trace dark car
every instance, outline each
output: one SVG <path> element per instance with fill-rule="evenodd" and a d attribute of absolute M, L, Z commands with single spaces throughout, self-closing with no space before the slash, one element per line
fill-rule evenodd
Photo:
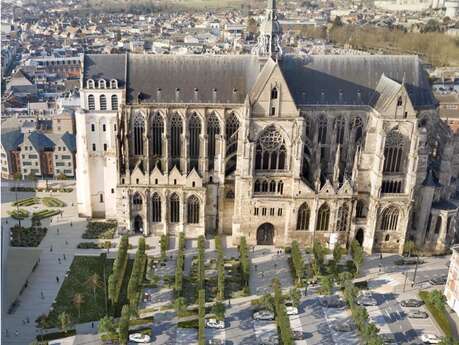
<path fill-rule="evenodd" d="M 401 306 L 404 307 L 419 307 L 423 305 L 424 303 L 423 301 L 414 299 L 407 299 L 409 300 L 405 300 L 401 301 Z"/>
<path fill-rule="evenodd" d="M 408 318 L 419 319 L 424 319 L 428 318 L 428 314 L 426 312 L 418 310 L 411 310 L 407 315 Z"/>
<path fill-rule="evenodd" d="M 294 331 L 292 332 L 293 336 L 293 339 L 296 340 L 303 340 L 305 337 L 303 332 L 299 331 Z"/>
<path fill-rule="evenodd" d="M 326 296 L 321 299 L 320 302 L 323 307 L 332 308 L 340 308 L 344 307 L 345 304 L 344 301 L 339 298 L 339 296 L 333 295 L 331 296 Z"/>
<path fill-rule="evenodd" d="M 446 284 L 447 280 L 447 276 L 442 276 L 438 277 L 431 278 L 429 282 L 433 285 L 442 285 Z"/>

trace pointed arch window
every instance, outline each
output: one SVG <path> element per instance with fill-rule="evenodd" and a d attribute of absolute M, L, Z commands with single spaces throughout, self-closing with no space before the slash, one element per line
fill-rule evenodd
<path fill-rule="evenodd" d="M 382 211 L 381 217 L 380 230 L 387 231 L 393 231 L 397 230 L 399 214 L 399 211 L 397 207 L 394 206 L 390 206 L 386 208 Z"/>
<path fill-rule="evenodd" d="M 362 200 L 358 200 L 356 206 L 356 217 L 359 218 L 365 218 L 366 216 L 365 202 Z"/>
<path fill-rule="evenodd" d="M 218 119 L 215 113 L 212 113 L 208 119 L 207 127 L 208 145 L 208 168 L 209 170 L 213 170 L 214 166 L 215 154 L 216 154 L 215 149 L 216 151 L 216 136 L 221 133 L 220 132 L 220 124 Z"/>
<path fill-rule="evenodd" d="M 355 116 L 353 119 L 352 123 L 352 127 L 354 139 L 354 143 L 358 143 L 361 142 L 363 134 L 363 124 L 362 120 L 359 116 Z"/>
<path fill-rule="evenodd" d="M 266 128 L 260 136 L 257 143 L 255 155 L 255 170 L 284 170 L 286 167 L 286 148 L 284 139 L 279 131 L 273 126 Z"/>
<path fill-rule="evenodd" d="M 142 209 L 143 199 L 142 201 L 142 197 L 139 192 L 138 194 L 137 191 L 133 196 L 132 202 L 133 208 L 133 210 L 138 211 L 139 211 Z"/>
<path fill-rule="evenodd" d="M 143 143 L 144 129 L 144 119 L 143 115 L 139 112 L 137 113 L 136 113 L 134 117 L 133 130 L 134 134 L 133 137 L 134 143 L 133 141 L 134 147 L 134 155 L 143 155 L 144 147 Z"/>
<path fill-rule="evenodd" d="M 162 117 L 159 112 L 155 112 L 152 117 L 151 122 L 151 127 L 150 131 L 151 137 L 151 145 L 150 154 L 158 158 L 162 156 L 162 143 L 164 128 L 164 122 Z"/>
<path fill-rule="evenodd" d="M 316 226 L 316 230 L 319 231 L 328 231 L 329 226 L 330 208 L 327 203 L 324 203 L 320 208 L 318 212 L 318 214 Z"/>
<path fill-rule="evenodd" d="M 226 150 L 226 155 L 225 160 L 226 158 L 225 176 L 229 175 L 235 171 L 237 166 L 237 159 L 236 155 L 238 147 L 238 139 L 239 121 L 237 117 L 233 111 L 226 120 L 225 128 Z"/>
<path fill-rule="evenodd" d="M 156 223 L 161 222 L 161 199 L 158 193 L 154 193 L 151 199 L 152 205 L 152 222 Z"/>
<path fill-rule="evenodd" d="M 107 110 L 107 100 L 105 95 L 100 95 L 99 100 L 100 106 L 100 110 Z"/>
<path fill-rule="evenodd" d="M 199 222 L 199 207 L 200 209 L 199 200 L 196 196 L 193 195 L 188 198 L 187 205 L 187 222 L 190 224 L 198 224 Z"/>
<path fill-rule="evenodd" d="M 95 110 L 95 99 L 94 94 L 93 96 L 92 94 L 88 96 L 88 109 L 91 110 Z"/>
<path fill-rule="evenodd" d="M 173 223 L 178 223 L 180 220 L 180 201 L 179 196 L 175 193 L 173 193 L 170 197 L 169 201 L 170 203 L 170 222 Z"/>
<path fill-rule="evenodd" d="M 310 210 L 307 204 L 308 203 L 303 203 L 298 210 L 297 221 L 297 225 L 296 229 L 299 230 L 308 230 L 309 228 L 310 214 Z"/>
<path fill-rule="evenodd" d="M 271 93 L 271 100 L 277 100 L 278 96 L 278 91 L 277 87 L 273 87 L 275 88 L 272 88 Z"/>
<path fill-rule="evenodd" d="M 271 180 L 269 187 L 269 192 L 274 193 L 276 192 L 276 182 L 273 180 Z"/>
<path fill-rule="evenodd" d="M 175 165 L 180 168 L 181 146 L 181 137 L 183 125 L 182 124 L 182 120 L 179 114 L 174 113 L 171 119 L 170 126 L 170 137 L 169 141 L 170 145 L 171 167 Z"/>
<path fill-rule="evenodd" d="M 336 144 L 342 144 L 344 143 L 345 125 L 345 121 L 343 117 L 344 116 L 340 116 L 335 120 L 336 140 Z"/>
<path fill-rule="evenodd" d="M 280 194 L 283 194 L 283 189 L 284 185 L 282 181 L 279 181 L 277 188 L 277 192 Z"/>
<path fill-rule="evenodd" d="M 262 192 L 268 192 L 268 189 L 269 185 L 267 180 L 264 180 L 262 183 Z"/>
<path fill-rule="evenodd" d="M 404 139 L 402 134 L 395 130 L 393 130 L 387 135 L 386 139 L 384 151 L 384 160 L 383 173 L 400 173 L 403 169 L 403 165 L 402 161 L 403 159 Z"/>
<path fill-rule="evenodd" d="M 305 134 L 307 138 L 312 139 L 312 125 L 311 121 L 309 117 L 305 117 Z"/>
<path fill-rule="evenodd" d="M 319 120 L 318 129 L 318 142 L 321 144 L 326 144 L 327 138 L 327 125 L 328 127 L 327 119 L 325 116 L 321 116 Z"/>
<path fill-rule="evenodd" d="M 200 140 L 201 126 L 201 122 L 197 114 L 193 113 L 190 118 L 188 123 L 189 133 L 189 169 L 196 168 L 194 169 L 198 170 L 198 163 L 200 151 Z"/>
<path fill-rule="evenodd" d="M 343 206 L 339 208 L 338 213 L 336 230 L 340 232 L 347 231 L 348 227 L 348 223 L 349 209 L 347 204 L 344 204 Z"/>
<path fill-rule="evenodd" d="M 258 179 L 255 181 L 254 188 L 254 192 L 260 192 L 261 190 L 261 184 L 259 180 Z"/>
<path fill-rule="evenodd" d="M 118 96 L 116 95 L 112 95 L 111 98 L 111 109 L 113 110 L 117 110 L 118 108 Z"/>

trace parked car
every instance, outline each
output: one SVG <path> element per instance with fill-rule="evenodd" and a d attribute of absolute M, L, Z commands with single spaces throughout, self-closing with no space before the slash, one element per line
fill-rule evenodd
<path fill-rule="evenodd" d="M 332 327 L 335 331 L 342 332 L 350 332 L 354 330 L 355 328 L 355 324 L 351 322 L 335 322 L 332 326 Z"/>
<path fill-rule="evenodd" d="M 425 311 L 415 310 L 411 310 L 407 315 L 408 318 L 419 319 L 424 319 L 428 318 L 428 313 L 424 312 Z"/>
<path fill-rule="evenodd" d="M 272 312 L 265 310 L 261 311 L 259 311 L 254 313 L 253 316 L 254 319 L 257 320 L 274 320 L 274 315 Z"/>
<path fill-rule="evenodd" d="M 357 299 L 357 304 L 363 306 L 374 306 L 378 305 L 378 303 L 376 299 L 372 297 L 368 296 L 362 296 Z"/>
<path fill-rule="evenodd" d="M 391 345 L 397 345 L 397 342 L 394 336 L 395 335 L 389 334 L 381 334 L 381 337 L 384 343 L 384 344 Z"/>
<path fill-rule="evenodd" d="M 412 258 L 406 258 L 404 259 L 400 259 L 395 261 L 395 264 L 397 265 L 406 266 L 404 265 L 410 266 L 408 265 L 424 264 L 425 261 L 420 259 Z"/>
<path fill-rule="evenodd" d="M 225 328 L 224 321 L 213 319 L 208 319 L 206 322 L 206 327 L 211 328 L 216 328 L 221 329 Z"/>
<path fill-rule="evenodd" d="M 404 307 L 419 307 L 423 305 L 424 303 L 423 301 L 415 299 L 410 299 L 406 300 L 402 300 L 401 302 L 401 306 Z"/>
<path fill-rule="evenodd" d="M 446 284 L 447 280 L 447 276 L 445 274 L 444 276 L 436 277 L 433 278 L 429 280 L 429 283 L 433 285 L 442 285 Z"/>
<path fill-rule="evenodd" d="M 226 343 L 223 340 L 219 339 L 209 339 L 207 342 L 208 345 L 223 345 Z"/>
<path fill-rule="evenodd" d="M 441 342 L 441 338 L 438 336 L 434 334 L 423 334 L 421 337 L 421 339 L 424 343 L 429 344 L 437 344 Z"/>
<path fill-rule="evenodd" d="M 296 330 L 292 332 L 293 336 L 293 339 L 296 340 L 304 340 L 305 337 L 303 332 L 300 331 L 296 331 Z"/>
<path fill-rule="evenodd" d="M 277 334 L 273 334 L 269 335 L 262 335 L 258 344 L 265 345 L 278 345 L 279 343 L 279 338 Z"/>
<path fill-rule="evenodd" d="M 326 296 L 321 299 L 320 302 L 323 307 L 332 308 L 340 308 L 344 307 L 345 303 L 344 302 L 340 297 L 336 295 L 331 295 L 333 296 Z"/>
<path fill-rule="evenodd" d="M 133 342 L 140 343 L 149 343 L 151 339 L 149 335 L 138 333 L 134 333 L 129 335 L 129 340 Z"/>
<path fill-rule="evenodd" d="M 288 306 L 287 305 L 286 310 L 287 315 L 297 315 L 299 313 L 297 308 L 292 306 Z"/>

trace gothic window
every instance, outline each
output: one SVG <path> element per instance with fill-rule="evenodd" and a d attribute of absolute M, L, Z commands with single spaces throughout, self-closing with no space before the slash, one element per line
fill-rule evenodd
<path fill-rule="evenodd" d="M 227 192 L 226 197 L 228 199 L 234 199 L 235 196 L 233 191 L 231 190 Z"/>
<path fill-rule="evenodd" d="M 327 138 L 327 120 L 325 116 L 321 116 L 319 120 L 318 129 L 318 142 L 321 144 L 326 144 Z"/>
<path fill-rule="evenodd" d="M 359 116 L 355 116 L 353 119 L 352 124 L 352 129 L 354 133 L 354 142 L 357 143 L 361 141 L 363 133 L 363 124 L 361 119 Z"/>
<path fill-rule="evenodd" d="M 94 95 L 89 95 L 88 98 L 88 109 L 91 110 L 95 110 L 95 99 Z"/>
<path fill-rule="evenodd" d="M 346 203 L 343 206 L 339 208 L 338 213 L 336 230 L 339 231 L 347 231 L 348 225 L 348 221 L 349 209 Z"/>
<path fill-rule="evenodd" d="M 269 192 L 274 193 L 276 192 L 276 182 L 273 180 L 271 180 L 269 187 Z"/>
<path fill-rule="evenodd" d="M 284 185 L 282 181 L 279 181 L 277 188 L 277 192 L 281 194 L 283 194 L 283 189 Z"/>
<path fill-rule="evenodd" d="M 173 193 L 170 197 L 170 222 L 173 223 L 178 223 L 180 220 L 180 201 L 179 196 L 175 193 Z"/>
<path fill-rule="evenodd" d="M 190 167 L 189 165 L 190 171 L 193 167 L 198 171 L 198 162 L 200 150 L 200 143 L 201 123 L 199 118 L 197 114 L 193 113 L 189 120 L 188 126 L 189 130 L 189 151 Z"/>
<path fill-rule="evenodd" d="M 215 113 L 212 113 L 208 119 L 207 127 L 208 143 L 208 169 L 211 170 L 214 168 L 215 153 L 216 145 L 216 135 L 220 134 L 220 126 L 219 121 Z"/>
<path fill-rule="evenodd" d="M 358 200 L 356 206 L 356 217 L 359 218 L 364 218 L 366 217 L 365 206 L 365 202 L 362 200 Z"/>
<path fill-rule="evenodd" d="M 262 183 L 262 192 L 268 192 L 268 183 L 265 179 Z"/>
<path fill-rule="evenodd" d="M 298 210 L 297 221 L 297 225 L 296 229 L 299 230 L 308 230 L 309 226 L 310 212 L 310 210 L 307 204 L 308 203 L 303 203 Z"/>
<path fill-rule="evenodd" d="M 404 143 L 404 139 L 402 135 L 398 131 L 394 130 L 387 135 L 385 144 L 384 153 L 384 162 L 383 173 L 398 173 L 402 172 L 402 166 Z"/>
<path fill-rule="evenodd" d="M 397 101 L 397 106 L 402 106 L 403 103 L 402 98 L 401 96 L 400 96 Z"/>
<path fill-rule="evenodd" d="M 343 144 L 344 140 L 345 125 L 345 121 L 343 117 L 341 116 L 339 116 L 335 121 L 336 139 L 336 144 Z"/>
<path fill-rule="evenodd" d="M 330 209 L 328 205 L 329 204 L 324 203 L 320 208 L 318 212 L 318 214 L 316 228 L 317 231 L 328 231 L 329 225 Z"/>
<path fill-rule="evenodd" d="M 254 186 L 254 192 L 260 192 L 261 190 L 261 185 L 259 180 L 256 180 Z"/>
<path fill-rule="evenodd" d="M 154 193 L 152 197 L 152 222 L 157 223 L 157 222 L 161 222 L 161 200 L 160 196 L 156 193 Z"/>
<path fill-rule="evenodd" d="M 198 224 L 199 222 L 199 199 L 195 196 L 193 195 L 188 198 L 187 205 L 187 222 L 190 224 Z"/>
<path fill-rule="evenodd" d="M 278 97 L 278 91 L 276 87 L 274 87 L 271 91 L 271 100 L 276 100 Z"/>
<path fill-rule="evenodd" d="M 100 95 L 99 100 L 100 106 L 100 110 L 107 110 L 107 103 L 106 96 L 104 95 Z"/>
<path fill-rule="evenodd" d="M 151 147 L 150 154 L 157 157 L 161 157 L 162 153 L 162 140 L 164 129 L 164 122 L 162 117 L 160 113 L 156 112 L 152 117 L 151 122 L 151 128 L 150 132 L 151 136 Z"/>
<path fill-rule="evenodd" d="M 437 218 L 435 227 L 434 232 L 435 234 L 439 234 L 439 233 L 441 229 L 442 221 L 442 219 L 439 215 Z"/>
<path fill-rule="evenodd" d="M 174 113 L 171 119 L 170 126 L 170 154 L 172 161 L 172 165 L 180 166 L 181 148 L 181 144 L 182 124 L 182 120 L 179 114 Z"/>
<path fill-rule="evenodd" d="M 133 206 L 133 209 L 138 211 L 142 209 L 142 203 L 143 203 L 141 195 L 139 193 L 135 193 L 133 196 L 132 202 Z"/>
<path fill-rule="evenodd" d="M 305 117 L 305 134 L 307 138 L 312 139 L 312 126 L 311 121 L 309 117 Z"/>
<path fill-rule="evenodd" d="M 117 95 L 112 95 L 111 98 L 111 109 L 113 110 L 117 110 L 118 108 L 118 99 Z"/>
<path fill-rule="evenodd" d="M 285 170 L 286 160 L 286 149 L 285 142 L 281 134 L 273 125 L 265 129 L 260 136 L 256 147 L 255 168 L 257 170 Z"/>
<path fill-rule="evenodd" d="M 393 206 L 390 206 L 386 208 L 382 211 L 381 218 L 380 230 L 387 231 L 392 231 L 397 230 L 398 221 L 399 215 L 399 209 Z"/>
<path fill-rule="evenodd" d="M 135 114 L 134 119 L 133 125 L 134 133 L 134 155 L 143 155 L 143 147 L 144 125 L 144 120 L 143 115 L 139 112 Z"/>
<path fill-rule="evenodd" d="M 227 118 L 225 126 L 226 148 L 226 157 L 225 176 L 229 175 L 235 171 L 237 166 L 237 159 L 236 155 L 237 151 L 238 139 L 239 121 L 235 114 L 231 113 L 229 117 Z"/>

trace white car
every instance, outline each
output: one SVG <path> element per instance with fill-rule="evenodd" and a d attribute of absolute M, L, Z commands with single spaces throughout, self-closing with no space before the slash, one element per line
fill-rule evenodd
<path fill-rule="evenodd" d="M 224 322 L 219 320 L 214 319 L 210 319 L 206 321 L 206 326 L 209 328 L 216 328 L 221 329 L 225 328 Z"/>
<path fill-rule="evenodd" d="M 140 343 L 149 343 L 151 339 L 149 335 L 143 335 L 140 333 L 134 333 L 129 335 L 129 340 L 133 342 Z"/>
<path fill-rule="evenodd" d="M 421 340 L 425 343 L 430 344 L 437 344 L 441 342 L 441 338 L 439 336 L 432 334 L 424 334 L 421 336 Z"/>
<path fill-rule="evenodd" d="M 256 320 L 270 320 L 268 321 L 274 320 L 274 315 L 272 312 L 264 310 L 265 311 L 260 311 L 253 314 L 253 318 Z"/>
<path fill-rule="evenodd" d="M 296 307 L 290 306 L 286 306 L 286 311 L 287 315 L 297 315 L 298 313 L 298 309 Z"/>

